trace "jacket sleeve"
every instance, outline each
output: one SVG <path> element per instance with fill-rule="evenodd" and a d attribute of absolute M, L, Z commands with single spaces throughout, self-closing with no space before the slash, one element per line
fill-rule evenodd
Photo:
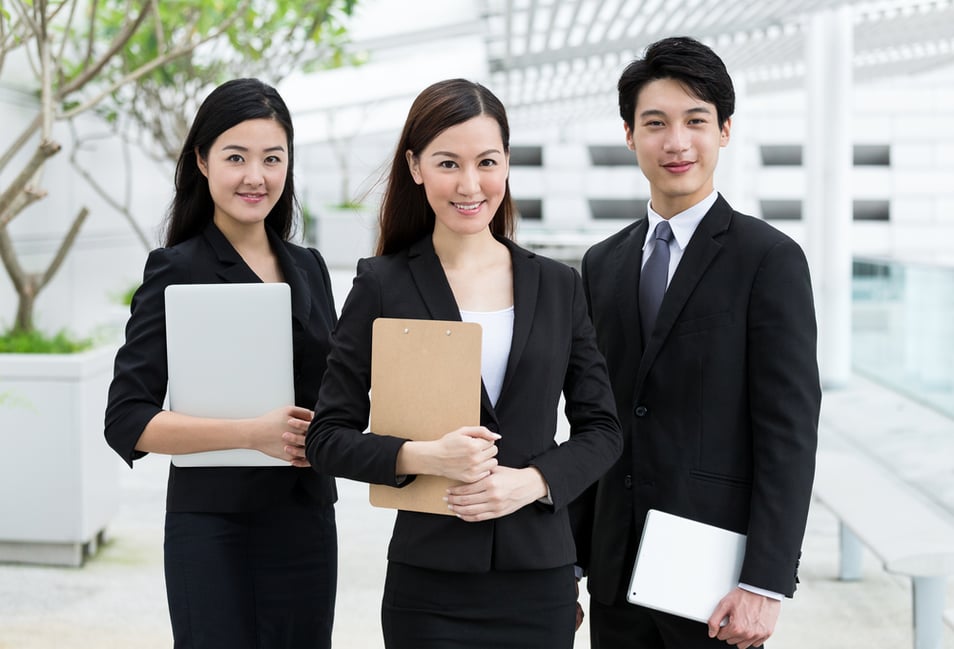
<path fill-rule="evenodd" d="M 369 421 L 372 326 L 375 319 L 382 315 L 380 282 L 368 259 L 358 261 L 357 274 L 335 330 L 315 413 L 306 437 L 306 454 L 313 468 L 320 473 L 343 477 L 364 482 L 398 486 L 409 484 L 411 479 L 404 480 L 399 484 L 395 471 L 397 455 L 405 440 L 394 437 L 365 433 Z"/>
<path fill-rule="evenodd" d="M 800 247 L 787 238 L 768 251 L 759 268 L 751 293 L 747 324 L 748 334 L 747 364 L 751 426 L 753 431 L 754 471 L 747 546 L 740 581 L 745 583 L 791 596 L 811 497 L 821 396 L 816 356 L 816 325 L 808 266 Z"/>
<path fill-rule="evenodd" d="M 570 425 L 570 438 L 555 448 L 535 458 L 532 463 L 540 470 L 548 484 L 554 508 L 564 507 L 579 496 L 614 464 L 622 452 L 622 436 L 604 358 L 597 348 L 595 332 L 589 318 L 581 279 L 574 269 L 572 273 L 571 295 L 572 340 L 563 386 L 565 413 Z"/>
<path fill-rule="evenodd" d="M 161 248 L 151 252 L 146 262 L 142 284 L 133 296 L 130 318 L 127 322 L 125 342 L 117 352 L 114 365 L 114 376 L 109 388 L 105 420 L 105 437 L 108 443 L 131 468 L 133 460 L 145 456 L 143 452 L 134 449 L 148 422 L 162 409 L 167 387 L 167 369 L 164 292 L 168 285 L 188 283 L 189 275 L 187 266 L 179 253 L 173 249 Z"/>

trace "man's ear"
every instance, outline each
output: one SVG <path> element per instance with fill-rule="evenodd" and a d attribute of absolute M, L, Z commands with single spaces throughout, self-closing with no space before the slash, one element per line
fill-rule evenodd
<path fill-rule="evenodd" d="M 406 158 L 411 175 L 415 183 L 419 185 L 422 184 L 423 180 L 421 176 L 418 159 L 411 150 L 406 150 Z"/>
<path fill-rule="evenodd" d="M 627 148 L 631 150 L 631 151 L 635 151 L 635 145 L 633 139 L 633 129 L 624 121 L 625 140 Z"/>
<path fill-rule="evenodd" d="M 721 129 L 720 138 L 720 146 L 725 147 L 729 142 L 730 137 L 731 121 L 731 116 L 725 120 Z"/>
<path fill-rule="evenodd" d="M 203 175 L 208 179 L 208 166 L 207 162 L 201 155 L 197 146 L 194 151 L 198 168 Z"/>

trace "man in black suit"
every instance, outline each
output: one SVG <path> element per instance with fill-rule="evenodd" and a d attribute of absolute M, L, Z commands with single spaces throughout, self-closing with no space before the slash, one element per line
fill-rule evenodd
<path fill-rule="evenodd" d="M 617 87 L 626 140 L 651 188 L 647 214 L 589 250 L 583 259 L 583 279 L 600 348 L 606 358 L 626 442 L 621 460 L 576 504 L 581 566 L 587 571 L 591 605 L 591 638 L 594 649 L 725 646 L 725 642 L 743 648 L 762 645 L 773 632 L 783 598 L 793 595 L 813 480 L 820 396 L 816 356 L 816 328 L 808 265 L 798 244 L 761 220 L 735 212 L 715 190 L 713 180 L 719 152 L 729 140 L 735 93 L 724 64 L 712 50 L 693 39 L 680 37 L 658 41 L 624 71 Z M 740 584 L 722 599 L 706 625 L 627 603 L 625 595 L 647 510 L 657 509 L 748 535 Z M 661 281 L 654 299 L 651 278 Z"/>

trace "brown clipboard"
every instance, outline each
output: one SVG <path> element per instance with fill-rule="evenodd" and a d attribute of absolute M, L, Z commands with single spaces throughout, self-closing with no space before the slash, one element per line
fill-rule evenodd
<path fill-rule="evenodd" d="M 378 318 L 373 322 L 370 405 L 370 432 L 419 441 L 430 441 L 462 426 L 479 425 L 481 390 L 481 328 L 479 324 L 453 321 Z M 428 513 L 452 515 L 443 499 L 447 488 L 457 483 L 444 477 L 419 475 L 405 487 L 397 488 L 375 484 L 370 485 L 370 502 L 373 506 Z"/>

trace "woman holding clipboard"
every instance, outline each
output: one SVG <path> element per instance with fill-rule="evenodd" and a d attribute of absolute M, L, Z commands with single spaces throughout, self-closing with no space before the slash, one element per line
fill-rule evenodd
<path fill-rule="evenodd" d="M 282 467 L 227 466 L 195 468 L 170 467 L 164 545 L 165 577 L 175 648 L 330 647 L 337 574 L 337 541 L 333 504 L 337 496 L 333 479 L 310 470 L 304 455 L 304 434 L 310 422 L 336 317 L 328 271 L 318 251 L 289 243 L 296 203 L 293 181 L 293 130 L 289 111 L 275 89 L 253 78 L 226 82 L 211 93 L 199 108 L 177 164 L 175 194 L 168 218 L 165 245 L 149 254 L 142 284 L 133 298 L 125 343 L 117 353 L 105 420 L 106 440 L 129 465 L 148 453 L 178 454 L 248 447 L 288 463 Z M 286 282 L 291 292 L 296 402 L 251 419 L 213 419 L 162 410 L 168 380 L 164 291 L 171 284 Z"/>
<path fill-rule="evenodd" d="M 489 90 L 478 84 L 456 78 L 429 86 L 414 101 L 395 152 L 380 214 L 379 256 L 359 261 L 353 287 L 342 313 L 305 448 L 315 470 L 360 481 L 397 487 L 410 484 L 418 475 L 437 475 L 466 483 L 447 491 L 448 516 L 399 510 L 390 545 L 382 614 L 386 647 L 572 647 L 576 617 L 575 548 L 567 506 L 616 461 L 623 444 L 604 362 L 597 350 L 579 275 L 567 266 L 522 249 L 511 240 L 515 214 L 509 191 L 509 127 L 503 106 Z M 475 321 L 483 325 L 480 425 L 449 431 L 436 441 L 413 441 L 362 430 L 368 426 L 372 323 L 378 317 Z M 555 442 L 558 402 L 564 395 L 571 438 L 560 445 Z"/>

